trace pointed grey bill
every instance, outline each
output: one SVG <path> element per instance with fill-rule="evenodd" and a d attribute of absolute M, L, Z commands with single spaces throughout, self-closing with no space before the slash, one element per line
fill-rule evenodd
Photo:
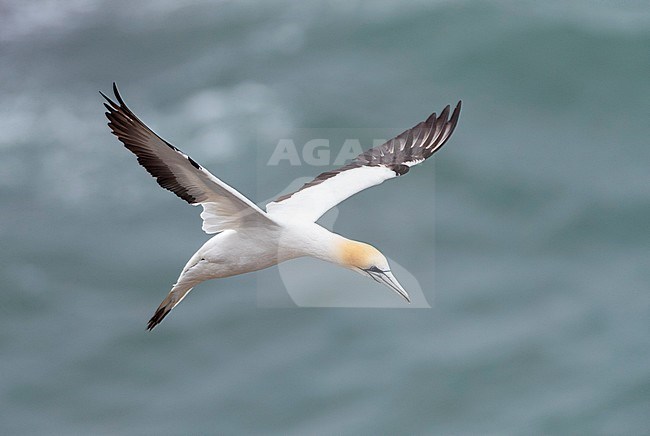
<path fill-rule="evenodd" d="M 405 289 L 401 286 L 397 280 L 390 271 L 382 271 L 380 272 L 371 272 L 369 273 L 372 278 L 379 283 L 383 284 L 396 292 L 401 296 L 409 303 L 411 303 L 410 297 Z"/>

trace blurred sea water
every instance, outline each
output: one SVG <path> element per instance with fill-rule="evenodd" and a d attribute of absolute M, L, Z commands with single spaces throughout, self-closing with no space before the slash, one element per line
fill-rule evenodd
<path fill-rule="evenodd" d="M 0 304 L 0 433 L 5 434 L 648 434 L 650 430 L 650 123 L 650 7 L 643 1 L 601 1 L 267 2 L 48 0 L 26 2 L 14 0 L 0 3 L 0 280 L 3 298 Z M 366 191 L 340 205 L 332 225 L 342 235 L 373 243 L 416 279 L 432 309 L 266 308 L 259 298 L 283 291 L 280 268 L 202 284 L 151 334 L 144 325 L 190 255 L 208 238 L 200 229 L 199 212 L 160 188 L 108 131 L 98 90 L 108 91 L 115 80 L 132 109 L 156 131 L 255 202 L 271 198 L 298 178 L 316 175 L 323 167 L 265 165 L 279 138 L 306 129 L 378 129 L 398 133 L 460 98 L 464 108 L 455 135 L 439 154 L 403 177 Z M 354 291 L 358 278 L 351 273 L 329 277 L 315 262 L 291 270 L 291 278 L 314 292 Z"/>

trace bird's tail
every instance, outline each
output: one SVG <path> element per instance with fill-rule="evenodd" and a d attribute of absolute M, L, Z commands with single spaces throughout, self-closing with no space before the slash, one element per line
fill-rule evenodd
<path fill-rule="evenodd" d="M 180 281 L 176 284 L 175 284 L 172 289 L 166 297 L 161 303 L 152 317 L 149 321 L 147 326 L 147 330 L 151 330 L 162 321 L 171 310 L 182 301 L 185 296 L 191 291 L 195 283 L 188 283 Z"/>
<path fill-rule="evenodd" d="M 147 330 L 151 330 L 162 321 L 173 308 L 179 304 L 192 289 L 192 288 L 207 279 L 203 273 L 202 273 L 207 262 L 202 257 L 200 249 L 187 263 L 183 269 L 179 277 L 169 293 L 161 303 L 152 317 L 149 321 L 147 326 Z"/>

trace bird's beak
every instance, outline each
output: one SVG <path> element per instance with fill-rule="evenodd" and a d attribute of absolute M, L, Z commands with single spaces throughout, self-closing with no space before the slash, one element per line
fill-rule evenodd
<path fill-rule="evenodd" d="M 370 273 L 371 277 L 376 280 L 376 281 L 385 285 L 392 289 L 405 299 L 409 304 L 411 301 L 409 295 L 399 283 L 390 271 L 383 271 L 379 273 Z"/>

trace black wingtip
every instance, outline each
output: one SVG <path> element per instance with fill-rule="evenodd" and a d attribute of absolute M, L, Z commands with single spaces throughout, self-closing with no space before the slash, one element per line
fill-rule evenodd
<path fill-rule="evenodd" d="M 425 124 L 429 124 L 434 123 L 437 118 L 437 114 L 438 113 L 434 112 L 425 120 Z"/>
<path fill-rule="evenodd" d="M 463 102 L 459 100 L 459 101 L 450 119 L 450 124 L 451 122 L 453 126 L 452 131 L 450 134 L 453 133 L 453 129 L 456 125 L 458 121 L 460 115 L 462 103 Z"/>
<path fill-rule="evenodd" d="M 446 118 L 452 106 L 447 105 L 440 114 L 438 117 L 436 112 L 432 113 L 425 121 L 425 124 L 435 123 L 436 120 L 440 118 Z M 455 114 L 459 113 L 463 102 L 459 100 L 449 120 L 453 119 Z"/>
<path fill-rule="evenodd" d="M 101 91 L 99 91 L 100 95 L 112 106 L 111 110 L 115 110 L 119 108 L 120 107 L 125 107 L 124 101 L 122 99 L 116 84 L 114 81 L 112 84 L 112 89 L 115 96 L 119 104 L 119 105 L 111 98 L 110 98 L 105 94 Z"/>
<path fill-rule="evenodd" d="M 110 98 L 105 94 L 101 91 L 99 91 L 100 94 L 110 105 L 115 106 L 117 106 L 116 105 L 111 98 Z M 107 105 L 105 104 L 104 104 L 105 106 Z M 110 111 L 110 108 L 109 109 Z"/>
<path fill-rule="evenodd" d="M 443 123 L 447 121 L 450 109 L 450 105 L 447 105 L 443 110 L 438 118 L 443 120 Z"/>
<path fill-rule="evenodd" d="M 117 86 L 115 82 L 113 82 L 113 90 L 114 94 L 120 105 L 121 106 L 126 106 L 120 94 Z"/>
<path fill-rule="evenodd" d="M 462 100 L 459 100 L 454 110 L 450 119 L 452 121 L 455 117 L 457 120 L 460 113 L 462 105 Z"/>
<path fill-rule="evenodd" d="M 439 148 L 446 143 L 451 136 L 455 130 L 458 123 L 459 118 L 461 109 L 462 101 L 459 101 L 450 118 L 446 123 L 448 129 L 445 135 L 446 136 L 444 140 L 441 144 Z"/>

